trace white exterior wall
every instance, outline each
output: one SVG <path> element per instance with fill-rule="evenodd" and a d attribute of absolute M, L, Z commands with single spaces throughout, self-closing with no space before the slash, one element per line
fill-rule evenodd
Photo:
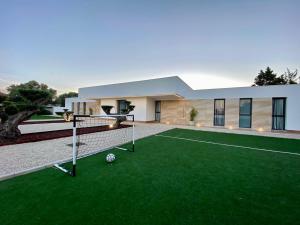
<path fill-rule="evenodd" d="M 113 107 L 111 111 L 111 113 L 116 113 L 117 111 L 117 100 L 115 99 L 101 99 L 100 102 L 101 106 L 106 105 L 113 106 Z M 101 115 L 105 115 L 105 113 L 100 106 Z"/>
<path fill-rule="evenodd" d="M 155 107 L 153 99 L 145 97 L 141 97 L 137 98 L 117 98 L 105 99 L 101 99 L 100 101 L 101 106 L 104 105 L 110 105 L 115 107 L 111 110 L 112 113 L 116 113 L 117 109 L 117 101 L 120 100 L 126 100 L 131 102 L 131 104 L 135 106 L 135 108 L 131 113 L 135 115 L 135 120 L 138 121 L 153 121 L 154 119 L 154 107 Z M 103 110 L 101 108 L 101 114 L 105 114 Z"/>
<path fill-rule="evenodd" d="M 131 104 L 135 106 L 135 109 L 130 113 L 134 114 L 136 122 L 137 121 L 147 121 L 147 98 L 145 97 L 143 98 L 126 98 L 127 101 L 131 101 Z"/>
<path fill-rule="evenodd" d="M 72 109 L 72 101 L 73 103 L 75 99 L 78 99 L 76 98 L 65 98 L 65 108 L 69 110 L 70 112 Z"/>
<path fill-rule="evenodd" d="M 290 96 L 287 98 L 286 105 L 286 130 L 300 130 L 300 103 L 299 105 L 300 99 L 300 92 L 298 96 Z"/>
<path fill-rule="evenodd" d="M 147 98 L 147 102 L 146 109 L 147 107 L 146 121 L 154 121 L 155 119 L 155 99 L 151 98 Z"/>
<path fill-rule="evenodd" d="M 92 87 L 82 88 L 79 89 L 79 98 L 70 98 L 66 99 L 66 108 L 71 109 L 71 103 L 74 102 L 83 101 L 79 99 L 90 99 L 86 101 L 94 99 L 101 100 L 101 105 L 112 105 L 116 107 L 111 111 L 114 112 L 117 108 L 117 100 L 124 99 L 132 102 L 136 107 L 133 112 L 136 116 L 136 120 L 143 121 L 153 121 L 155 117 L 154 113 L 155 105 L 154 96 L 158 96 L 179 94 L 187 100 L 224 98 L 226 99 L 247 98 L 264 98 L 283 97 L 287 98 L 286 111 L 286 130 L 300 130 L 300 99 L 300 85 L 281 85 L 256 87 L 225 88 L 221 89 L 193 90 L 178 77 L 168 77 L 170 78 L 165 78 L 141 81 Z"/>
<path fill-rule="evenodd" d="M 286 123 L 285 130 L 300 130 L 300 87 L 299 83 L 294 85 L 278 85 L 268 86 L 252 87 L 230 88 L 217 89 L 199 90 L 194 91 L 193 95 L 192 95 L 187 98 L 192 99 L 210 99 L 223 98 L 227 99 L 234 98 L 264 98 L 283 97 L 287 98 L 286 103 Z"/>

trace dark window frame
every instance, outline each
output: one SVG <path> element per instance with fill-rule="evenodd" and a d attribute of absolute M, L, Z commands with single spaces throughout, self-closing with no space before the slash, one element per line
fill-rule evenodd
<path fill-rule="evenodd" d="M 77 102 L 77 114 L 80 114 L 80 102 Z"/>
<path fill-rule="evenodd" d="M 155 102 L 155 121 L 160 122 L 161 118 L 161 102 L 162 101 L 158 100 L 156 101 Z M 159 110 L 157 109 L 159 108 Z M 159 107 L 158 106 L 159 104 Z"/>
<path fill-rule="evenodd" d="M 272 130 L 285 130 L 286 122 L 286 102 L 287 98 L 285 97 L 273 97 L 272 100 Z M 283 105 L 283 115 L 274 115 L 274 109 L 275 101 L 273 100 L 279 100 L 277 99 L 282 99 L 284 100 Z M 284 118 L 283 121 L 283 129 L 275 129 L 274 126 L 274 118 L 277 117 Z"/>
<path fill-rule="evenodd" d="M 121 111 L 120 106 L 121 102 L 125 102 L 128 100 L 124 99 L 120 99 L 118 100 L 117 101 L 117 112 L 118 114 L 122 114 Z"/>
<path fill-rule="evenodd" d="M 86 102 L 83 102 L 83 114 L 86 115 Z"/>
<path fill-rule="evenodd" d="M 225 114 L 226 108 L 226 103 L 225 98 L 222 98 L 218 99 L 214 99 L 214 122 L 213 120 L 214 126 L 223 127 L 225 126 L 225 116 L 226 112 Z M 224 114 L 216 114 L 216 101 L 217 101 L 219 100 L 223 100 L 224 102 Z M 224 121 L 223 125 L 217 125 L 216 122 L 216 115 L 223 115 L 224 117 Z"/>
<path fill-rule="evenodd" d="M 253 104 L 252 98 L 240 98 L 239 103 L 239 128 L 252 128 L 252 102 Z M 245 114 L 241 113 L 241 101 L 243 100 L 250 100 L 250 114 Z M 250 127 L 241 127 L 240 124 L 240 116 L 250 116 Z"/>

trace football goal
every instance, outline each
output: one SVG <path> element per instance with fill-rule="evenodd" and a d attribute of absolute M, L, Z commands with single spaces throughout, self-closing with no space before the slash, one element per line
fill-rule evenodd
<path fill-rule="evenodd" d="M 130 114 L 126 115 L 74 115 L 73 120 L 72 154 L 72 168 L 69 170 L 56 163 L 54 166 L 62 171 L 71 175 L 72 176 L 76 176 L 76 163 L 77 159 L 91 155 L 110 149 L 116 148 L 122 150 L 134 152 L 134 131 L 135 127 L 134 120 L 134 115 Z"/>

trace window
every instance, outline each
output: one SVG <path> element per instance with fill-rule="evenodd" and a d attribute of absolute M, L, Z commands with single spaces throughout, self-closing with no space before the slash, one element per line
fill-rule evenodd
<path fill-rule="evenodd" d="M 86 115 L 86 102 L 83 102 L 83 114 Z"/>
<path fill-rule="evenodd" d="M 272 129 L 275 130 L 284 130 L 285 128 L 285 120 L 286 102 L 286 98 L 273 98 L 272 111 Z"/>
<path fill-rule="evenodd" d="M 127 108 L 127 101 L 125 100 L 118 100 L 118 114 L 126 114 Z"/>
<path fill-rule="evenodd" d="M 80 114 L 80 102 L 77 102 L 77 114 Z"/>
<path fill-rule="evenodd" d="M 155 101 L 155 121 L 161 122 L 160 121 L 161 107 L 161 101 Z"/>
<path fill-rule="evenodd" d="M 225 122 L 225 99 L 215 99 L 214 102 L 214 126 L 224 126 Z"/>
<path fill-rule="evenodd" d="M 242 128 L 251 128 L 252 114 L 252 99 L 250 98 L 243 98 L 241 99 L 240 100 L 239 118 L 239 127 Z"/>

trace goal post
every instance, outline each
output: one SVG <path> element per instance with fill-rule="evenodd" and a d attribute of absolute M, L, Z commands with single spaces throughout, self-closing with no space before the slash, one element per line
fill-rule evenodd
<path fill-rule="evenodd" d="M 76 169 L 77 159 L 91 155 L 110 149 L 114 148 L 127 151 L 134 152 L 135 138 L 135 128 L 134 115 L 130 114 L 122 115 L 113 114 L 111 115 L 73 115 L 72 142 L 72 166 L 70 171 L 67 170 L 60 166 L 56 164 L 55 167 L 72 176 L 76 176 Z"/>

